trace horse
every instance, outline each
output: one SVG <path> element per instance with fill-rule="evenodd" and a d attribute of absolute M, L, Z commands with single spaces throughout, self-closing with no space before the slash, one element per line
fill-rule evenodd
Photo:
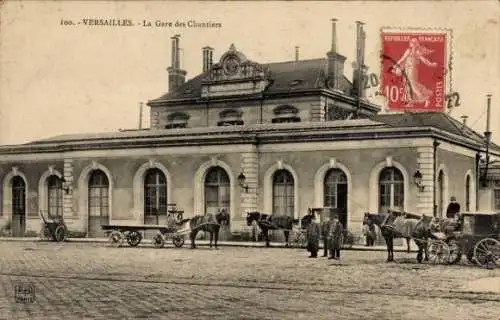
<path fill-rule="evenodd" d="M 210 233 L 210 241 L 209 245 L 212 249 L 212 242 L 214 239 L 214 245 L 217 250 L 218 237 L 219 235 L 220 225 L 229 225 L 229 215 L 226 210 L 222 209 L 216 214 L 197 215 L 188 219 L 184 219 L 182 223 L 189 223 L 190 232 L 191 246 L 192 249 L 196 248 L 195 241 L 196 236 L 199 231 L 204 231 Z"/>
<path fill-rule="evenodd" d="M 266 243 L 266 247 L 270 247 L 270 242 L 269 237 L 268 230 L 283 230 L 285 237 L 286 247 L 290 246 L 289 245 L 289 233 L 292 229 L 294 225 L 299 225 L 299 220 L 294 218 L 290 216 L 261 213 L 256 211 L 252 212 L 247 212 L 247 218 L 246 216 L 247 225 L 251 226 L 253 221 L 256 221 L 264 236 Z"/>
<path fill-rule="evenodd" d="M 373 223 L 379 226 L 387 246 L 387 251 L 388 255 L 387 262 L 395 261 L 394 260 L 393 240 L 399 238 L 407 238 L 408 248 L 407 252 L 409 252 L 409 241 L 412 237 L 418 247 L 417 261 L 421 263 L 424 254 L 425 256 L 425 261 L 428 261 L 427 239 L 430 237 L 431 229 L 431 224 L 433 217 L 424 215 L 422 216 L 416 214 L 394 211 L 389 211 L 389 214 L 375 214 L 365 213 L 364 219 L 369 219 Z"/>

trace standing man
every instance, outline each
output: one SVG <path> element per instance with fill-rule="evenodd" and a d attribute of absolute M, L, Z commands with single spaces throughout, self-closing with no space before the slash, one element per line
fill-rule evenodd
<path fill-rule="evenodd" d="M 450 219 L 454 219 L 460 212 L 460 204 L 456 201 L 456 197 L 455 196 L 451 196 L 449 205 L 448 205 L 446 213 L 446 217 Z"/>
<path fill-rule="evenodd" d="M 307 251 L 311 252 L 310 258 L 317 258 L 317 256 L 319 249 L 319 245 L 320 227 L 316 220 L 316 217 L 314 213 L 311 213 L 311 221 L 307 228 Z"/>
<path fill-rule="evenodd" d="M 343 238 L 343 226 L 341 222 L 339 220 L 337 216 L 335 216 L 332 221 L 331 225 L 330 226 L 329 236 L 330 240 L 330 250 L 331 256 L 327 259 L 333 259 L 340 260 L 340 251 L 342 246 Z"/>

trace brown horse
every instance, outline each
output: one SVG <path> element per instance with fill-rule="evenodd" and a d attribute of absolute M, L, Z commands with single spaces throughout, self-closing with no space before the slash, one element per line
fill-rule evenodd
<path fill-rule="evenodd" d="M 294 219 L 293 217 L 284 215 L 271 215 L 263 213 L 257 212 L 248 212 L 246 220 L 248 226 L 251 226 L 253 221 L 256 221 L 264 236 L 266 242 L 266 246 L 270 248 L 270 242 L 268 232 L 268 230 L 283 230 L 285 237 L 286 248 L 289 246 L 289 233 L 292 229 L 294 225 L 298 225 L 299 221 L 298 219 Z"/>
<path fill-rule="evenodd" d="M 188 219 L 184 219 L 182 223 L 188 222 L 190 230 L 191 247 L 192 249 L 196 248 L 195 241 L 196 236 L 199 231 L 204 231 L 210 233 L 210 248 L 212 248 L 212 241 L 214 241 L 215 248 L 217 248 L 218 239 L 220 227 L 222 225 L 229 225 L 229 215 L 226 210 L 221 210 L 215 215 L 213 214 L 197 215 Z"/>
<path fill-rule="evenodd" d="M 421 263 L 424 255 L 425 255 L 425 261 L 428 261 L 427 239 L 430 237 L 432 217 L 428 216 L 396 211 L 389 211 L 389 214 L 375 214 L 365 213 L 365 219 L 369 219 L 371 223 L 378 225 L 386 243 L 388 255 L 387 262 L 394 261 L 394 249 L 393 240 L 399 238 L 406 238 L 408 242 L 412 238 L 418 246 L 417 262 Z"/>

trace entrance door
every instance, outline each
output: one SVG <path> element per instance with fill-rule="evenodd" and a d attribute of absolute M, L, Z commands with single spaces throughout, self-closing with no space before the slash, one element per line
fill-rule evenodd
<path fill-rule="evenodd" d="M 26 222 L 26 188 L 24 180 L 21 177 L 17 176 L 12 179 L 12 237 L 23 237 L 25 232 Z"/>
<path fill-rule="evenodd" d="M 109 223 L 109 182 L 105 173 L 100 170 L 94 170 L 89 178 L 88 201 L 89 208 L 88 209 L 89 214 L 88 227 L 88 237 L 105 237 L 104 231 L 102 230 L 101 225 Z"/>
<path fill-rule="evenodd" d="M 209 169 L 206 175 L 204 184 L 205 200 L 205 214 L 211 214 L 216 215 L 219 211 L 225 209 L 230 215 L 230 182 L 229 177 L 225 170 L 221 167 L 217 166 Z M 219 231 L 219 240 L 229 240 L 231 234 L 229 225 L 222 225 Z"/>
<path fill-rule="evenodd" d="M 339 219 L 345 230 L 348 226 L 347 207 L 348 187 L 347 178 L 345 174 L 342 170 L 338 169 L 330 169 L 325 176 L 324 185 L 324 207 L 336 209 L 335 212 L 339 213 Z"/>

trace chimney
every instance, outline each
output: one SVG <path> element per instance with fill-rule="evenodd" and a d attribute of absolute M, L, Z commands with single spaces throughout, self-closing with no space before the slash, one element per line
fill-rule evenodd
<path fill-rule="evenodd" d="M 213 48 L 209 47 L 210 46 L 206 46 L 202 48 L 203 52 L 203 69 L 202 71 L 204 72 L 210 69 L 213 63 Z"/>
<path fill-rule="evenodd" d="M 328 59 L 327 68 L 327 85 L 331 90 L 335 90 L 342 91 L 342 82 L 344 75 L 344 65 L 346 58 L 337 52 L 337 40 L 336 25 L 337 19 L 331 19 L 332 23 L 332 35 L 331 50 L 327 54 L 327 61 Z"/>
<path fill-rule="evenodd" d="M 299 46 L 295 46 L 295 61 L 298 61 L 299 59 Z"/>
<path fill-rule="evenodd" d="M 356 66 L 353 71 L 353 94 L 360 98 L 364 97 L 364 89 L 362 83 L 362 78 L 364 74 L 364 67 L 365 69 L 364 61 L 365 41 L 366 35 L 363 29 L 364 22 L 357 21 L 356 24 Z"/>
<path fill-rule="evenodd" d="M 168 73 L 169 77 L 168 83 L 169 87 L 169 92 L 174 91 L 185 83 L 185 77 L 187 72 L 181 69 L 180 62 L 180 50 L 179 43 L 180 35 L 175 35 L 171 37 L 172 43 L 171 66 L 167 68 Z"/>

